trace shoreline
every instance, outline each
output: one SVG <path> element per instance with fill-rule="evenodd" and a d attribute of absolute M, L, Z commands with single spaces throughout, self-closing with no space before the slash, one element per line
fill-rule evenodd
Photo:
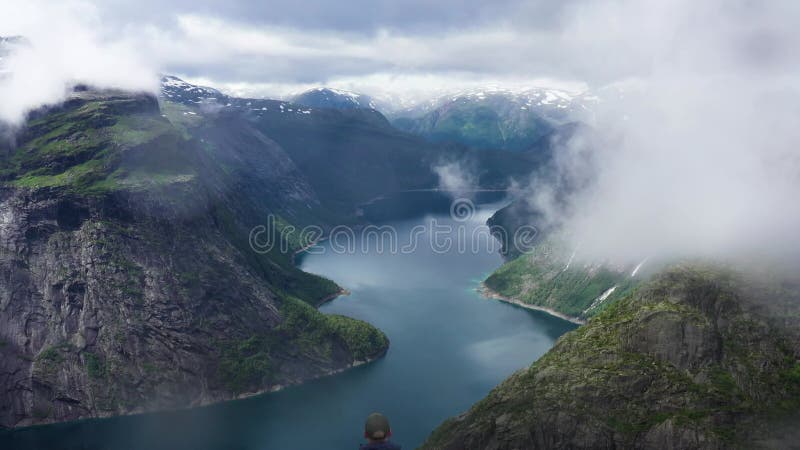
<path fill-rule="evenodd" d="M 252 392 L 243 393 L 227 398 L 206 399 L 186 406 L 158 409 L 133 410 L 121 413 L 102 414 L 97 416 L 89 416 L 60 421 L 50 421 L 4 428 L 0 426 L 0 434 L 13 434 L 19 432 L 24 432 L 35 428 L 95 421 L 100 421 L 112 419 L 119 417 L 129 417 L 163 413 L 170 413 L 186 411 L 202 408 L 211 407 L 225 403 L 237 401 L 278 392 L 288 388 L 300 386 L 309 382 L 330 376 L 336 375 L 354 368 L 372 363 L 384 357 L 388 351 L 388 346 L 383 351 L 373 357 L 362 360 L 356 360 L 344 366 L 328 370 L 312 377 L 290 381 L 284 384 L 277 384 L 265 389 Z"/>
<path fill-rule="evenodd" d="M 29 429 L 63 424 L 110 419 L 118 417 L 127 417 L 163 413 L 178 412 L 201 408 L 210 407 L 224 403 L 237 401 L 278 392 L 288 388 L 302 385 L 322 378 L 339 374 L 354 368 L 372 363 L 384 357 L 389 349 L 388 345 L 382 352 L 364 360 L 356 360 L 341 367 L 327 370 L 312 377 L 288 381 L 283 384 L 277 384 L 257 391 L 241 393 L 227 398 L 206 398 L 185 406 L 161 409 L 144 409 L 82 417 L 74 419 L 59 421 L 51 421 L 8 427 L 0 427 L 0 433 L 7 433 L 24 432 Z M 337 291 L 318 300 L 313 306 L 317 309 L 341 296 L 351 295 L 350 291 L 340 286 Z M 293 252 L 291 256 L 291 263 L 297 268 L 295 257 L 328 238 L 323 237 Z"/>
<path fill-rule="evenodd" d="M 326 371 L 313 377 L 294 381 L 283 384 L 278 384 L 266 389 L 253 392 L 239 394 L 238 396 L 231 399 L 202 405 L 199 407 L 209 406 L 218 403 L 245 399 L 262 395 L 278 392 L 290 387 L 299 386 L 311 381 L 338 374 L 357 367 L 372 363 L 384 357 L 388 351 L 388 344 L 386 349 L 373 357 L 362 360 L 355 360 L 351 363 L 342 367 Z"/>
<path fill-rule="evenodd" d="M 511 304 L 527 309 L 534 310 L 546 313 L 554 317 L 562 319 L 578 325 L 585 325 L 586 321 L 585 320 L 562 313 L 551 308 L 529 304 L 513 298 L 507 297 L 487 287 L 484 282 L 481 282 L 478 289 L 476 289 L 482 296 L 488 299 L 492 299 Z"/>
<path fill-rule="evenodd" d="M 319 309 L 323 305 L 332 301 L 341 296 L 346 296 L 351 294 L 351 291 L 337 284 L 338 290 L 317 300 L 314 304 L 315 308 Z M 311 243 L 310 243 L 303 247 L 294 251 L 291 257 L 291 264 L 299 268 L 296 263 L 297 256 L 305 252 L 309 249 L 326 240 L 328 237 L 323 237 Z"/>
<path fill-rule="evenodd" d="M 325 304 L 330 302 L 336 299 L 341 296 L 347 296 L 351 294 L 351 291 L 340 286 L 338 291 L 331 294 L 322 298 L 322 299 L 318 300 L 316 304 L 316 308 L 318 309 Z"/>
<path fill-rule="evenodd" d="M 297 256 L 305 252 L 309 249 L 326 240 L 327 236 L 318 239 L 292 252 L 290 259 L 291 264 L 297 268 L 296 260 Z"/>

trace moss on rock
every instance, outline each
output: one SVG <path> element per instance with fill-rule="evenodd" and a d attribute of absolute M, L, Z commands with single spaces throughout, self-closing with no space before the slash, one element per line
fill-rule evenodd
<path fill-rule="evenodd" d="M 423 448 L 449 449 L 462 448 L 732 448 L 747 442 L 756 426 L 800 408 L 800 386 L 796 381 L 800 344 L 796 339 L 797 322 L 773 311 L 774 304 L 789 304 L 772 297 L 772 286 L 730 271 L 695 265 L 681 265 L 668 270 L 609 307 L 580 328 L 563 336 L 552 349 L 529 368 L 514 374 L 463 415 L 442 424 L 431 436 Z M 794 308 L 799 294 L 794 293 Z"/>

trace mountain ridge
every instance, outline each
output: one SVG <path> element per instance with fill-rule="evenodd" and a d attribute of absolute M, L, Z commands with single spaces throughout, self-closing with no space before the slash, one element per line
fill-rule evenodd
<path fill-rule="evenodd" d="M 369 96 L 341 89 L 325 87 L 311 89 L 291 97 L 292 102 L 303 106 L 321 108 L 346 109 L 378 109 L 375 103 Z"/>
<path fill-rule="evenodd" d="M 536 147 L 537 143 L 559 132 L 562 127 L 581 120 L 590 110 L 597 98 L 586 94 L 572 94 L 555 89 L 532 88 L 518 91 L 496 88 L 465 90 L 432 100 L 404 114 L 393 114 L 393 124 L 398 128 L 424 137 L 435 142 L 456 142 L 475 148 L 526 151 Z"/>
<path fill-rule="evenodd" d="M 692 263 L 669 268 L 590 320 L 587 324 L 561 337 L 552 349 L 528 368 L 518 371 L 465 413 L 442 424 L 421 448 L 442 449 L 471 448 L 511 449 L 516 448 L 751 448 L 757 446 L 780 448 L 792 439 L 781 422 L 800 407 L 800 340 L 798 336 L 798 283 L 782 284 L 723 268 Z M 783 437 L 772 432 L 782 428 Z"/>

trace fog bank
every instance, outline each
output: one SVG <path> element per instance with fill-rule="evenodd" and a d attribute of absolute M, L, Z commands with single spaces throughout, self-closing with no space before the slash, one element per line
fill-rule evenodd
<path fill-rule="evenodd" d="M 137 45 L 122 33 L 107 34 L 106 29 L 94 6 L 82 1 L 45 2 L 37 0 L 12 0 L 4 3 L 3 13 L 0 17 L 0 35 L 17 35 L 25 37 L 22 42 L 8 46 L 8 54 L 0 61 L 3 71 L 0 82 L 0 121 L 18 125 L 29 111 L 42 105 L 58 103 L 65 98 L 76 83 L 88 84 L 99 88 L 116 88 L 134 91 L 156 91 L 158 87 L 158 72 L 153 64 L 136 50 Z"/>
<path fill-rule="evenodd" d="M 800 172 L 800 93 L 797 74 L 800 33 L 794 23 L 799 16 L 797 2 L 702 2 L 674 1 L 662 6 L 657 2 L 606 1 L 578 10 L 563 30 L 566 35 L 599 37 L 585 49 L 606 60 L 597 70 L 615 70 L 622 81 L 599 89 L 603 101 L 590 120 L 591 130 L 582 132 L 560 148 L 551 171 L 538 175 L 531 184 L 527 200 L 546 213 L 550 221 L 558 223 L 585 257 L 634 262 L 648 256 L 680 256 L 725 257 L 738 254 L 782 256 L 798 251 Z M 563 198 L 555 198 L 564 181 L 576 188 Z"/>

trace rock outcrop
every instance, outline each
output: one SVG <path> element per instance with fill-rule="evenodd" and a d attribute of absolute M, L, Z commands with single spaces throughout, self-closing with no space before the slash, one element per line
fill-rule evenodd
<path fill-rule="evenodd" d="M 584 326 L 563 336 L 552 350 L 527 369 L 515 373 L 465 414 L 447 421 L 434 432 L 422 448 L 445 449 L 651 448 L 655 449 L 728 448 L 762 446 L 786 448 L 791 428 L 785 424 L 800 411 L 800 292 L 797 284 L 768 282 L 725 270 L 686 265 L 672 268 L 600 313 Z"/>

